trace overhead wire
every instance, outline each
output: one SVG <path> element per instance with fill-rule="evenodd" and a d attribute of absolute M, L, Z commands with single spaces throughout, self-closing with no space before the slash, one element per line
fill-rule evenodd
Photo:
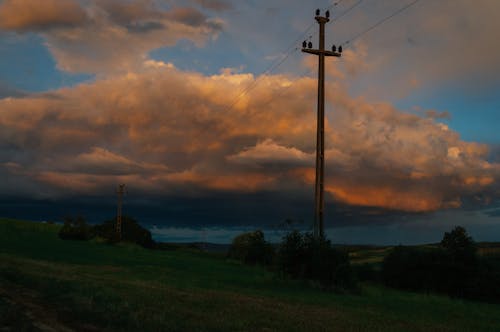
<path fill-rule="evenodd" d="M 240 92 L 232 103 L 228 105 L 225 111 L 232 109 L 238 102 L 241 98 L 256 87 L 259 82 L 263 79 L 263 77 L 272 72 L 279 67 L 294 53 L 300 49 L 296 46 L 305 35 L 306 37 L 308 33 L 313 27 L 315 22 L 313 22 L 287 47 L 284 53 L 284 56 L 274 62 L 265 70 L 258 75 L 256 79 Z M 343 17 L 360 4 L 364 0 L 357 0 L 359 1 L 350 7 L 343 13 L 340 16 L 333 19 L 332 22 L 336 21 Z M 328 10 L 338 5 L 345 0 L 338 0 L 324 10 Z"/>
<path fill-rule="evenodd" d="M 244 89 L 239 93 L 235 99 L 225 110 L 226 111 L 230 110 L 231 109 L 237 104 L 241 97 L 242 97 L 255 88 L 260 81 L 268 74 L 272 72 L 273 70 L 277 68 L 287 60 L 291 54 L 292 54 L 299 49 L 297 48 L 296 47 L 293 51 L 289 52 L 281 59 L 277 62 L 273 63 L 267 70 L 263 72 L 252 82 Z"/>
<path fill-rule="evenodd" d="M 344 46 L 351 43 L 355 40 L 360 38 L 361 37 L 379 26 L 398 15 L 415 4 L 421 0 L 414 0 L 414 1 L 408 4 L 389 15 L 380 20 L 373 25 L 354 36 L 342 43 L 340 45 Z"/>
<path fill-rule="evenodd" d="M 289 81 L 287 85 L 283 87 L 276 93 L 264 103 L 262 104 L 266 105 L 270 104 L 273 100 L 278 98 L 279 97 L 280 97 L 291 88 L 294 84 L 296 82 L 301 79 L 303 79 L 306 75 L 306 77 L 312 74 L 313 69 L 309 68 L 304 71 L 304 72 L 297 76 L 293 79 Z"/>
<path fill-rule="evenodd" d="M 331 21 L 332 23 L 337 21 L 341 19 L 341 18 L 345 16 L 354 9 L 358 6 L 364 1 L 362 0 L 358 0 L 357 2 L 352 5 L 352 6 L 345 10 L 342 14 L 337 17 L 333 18 Z"/>
<path fill-rule="evenodd" d="M 387 16 L 380 20 L 376 23 L 343 43 L 340 45 L 346 45 L 359 38 L 391 19 L 398 15 L 421 0 L 415 0 Z M 294 83 L 305 75 L 310 75 L 313 70 L 309 69 L 303 74 L 293 80 L 283 89 L 276 95 L 273 98 L 280 96 L 290 88 Z M 333 19 L 332 22 L 336 21 L 346 15 L 355 8 L 361 4 L 364 0 L 359 0 L 350 7 L 339 16 Z M 342 0 L 340 0 L 327 8 L 330 9 L 334 6 L 338 5 Z M 272 99 L 268 102 L 266 104 L 271 103 Z"/>
<path fill-rule="evenodd" d="M 326 8 L 324 9 L 327 10 L 331 9 L 336 6 L 337 6 L 343 2 L 345 0 L 339 0 L 333 3 L 333 4 Z"/>

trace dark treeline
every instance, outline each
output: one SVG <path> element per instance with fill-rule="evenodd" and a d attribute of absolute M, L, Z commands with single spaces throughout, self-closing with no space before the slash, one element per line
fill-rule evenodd
<path fill-rule="evenodd" d="M 94 225 L 89 225 L 82 216 L 75 217 L 77 218 L 69 217 L 64 218 L 64 224 L 59 233 L 59 238 L 66 240 L 89 240 L 96 237 L 102 238 L 109 243 L 116 243 L 120 241 L 134 243 L 146 248 L 154 248 L 156 244 L 152 237 L 150 231 L 141 226 L 135 219 L 127 216 L 123 216 L 122 221 L 122 227 L 121 240 L 118 236 L 116 229 L 116 222 L 115 218 L 104 221 L 102 224 Z"/>
<path fill-rule="evenodd" d="M 446 294 L 452 297 L 500 303 L 500 259 L 498 255 L 480 257 L 477 245 L 463 227 L 456 227 L 451 231 L 445 233 L 441 242 L 433 246 L 396 246 L 384 258 L 382 263 L 351 265 L 348 254 L 348 247 L 334 247 L 328 239 L 315 237 L 310 233 L 301 233 L 295 230 L 288 233 L 279 244 L 273 245 L 266 241 L 263 232 L 259 230 L 242 234 L 234 239 L 227 254 L 229 258 L 236 259 L 248 264 L 265 266 L 275 272 L 281 277 L 305 280 L 324 289 L 333 290 L 349 290 L 356 289 L 357 281 L 366 281 L 380 283 L 390 287 L 421 292 Z M 82 217 L 67 217 L 59 233 L 59 238 L 74 240 L 89 240 L 96 237 L 102 238 L 109 243 L 116 243 L 120 241 L 135 243 L 149 249 L 173 250 L 177 248 L 154 242 L 150 232 L 132 218 L 124 216 L 122 222 L 122 234 L 120 240 L 117 235 L 115 218 L 108 220 L 99 225 L 88 225 Z"/>
<path fill-rule="evenodd" d="M 500 260 L 486 257 L 480 257 L 477 252 L 477 246 L 473 240 L 462 227 L 457 227 L 450 232 L 446 232 L 439 246 L 433 247 L 410 247 L 398 246 L 389 254 L 385 257 L 382 267 L 382 279 L 385 284 L 392 287 L 416 291 L 443 293 L 453 297 L 495 302 L 500 302 Z"/>
<path fill-rule="evenodd" d="M 335 290 L 342 290 L 353 289 L 356 285 L 354 276 L 349 261 L 347 253 L 333 247 L 330 241 L 323 238 L 316 238 L 310 233 L 302 234 L 296 230 L 287 234 L 276 248 L 264 240 L 264 235 L 262 231 L 258 231 L 241 234 L 234 239 L 228 253 L 228 257 L 240 260 L 248 264 L 261 264 L 273 270 L 282 277 L 289 277 L 295 279 L 309 280 L 324 289 Z"/>
<path fill-rule="evenodd" d="M 384 258 L 382 264 L 372 264 L 350 265 L 348 251 L 341 248 L 334 248 L 330 242 L 323 238 L 316 238 L 310 233 L 303 234 L 297 231 L 290 231 L 276 247 L 265 241 L 263 231 L 243 233 L 235 238 L 228 253 L 228 257 L 240 260 L 245 263 L 263 265 L 277 272 L 280 276 L 312 281 L 324 289 L 339 290 L 356 289 L 356 281 L 366 281 L 385 284 L 390 287 L 421 292 L 446 294 L 452 297 L 493 302 L 500 302 L 500 260 L 498 256 L 482 257 L 478 255 L 477 245 L 463 227 L 456 227 L 450 232 L 446 232 L 440 244 L 435 246 L 396 246 Z"/>

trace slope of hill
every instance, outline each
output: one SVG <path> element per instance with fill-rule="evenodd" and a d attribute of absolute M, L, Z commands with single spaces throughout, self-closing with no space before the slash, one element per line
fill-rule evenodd
<path fill-rule="evenodd" d="M 245 266 L 220 256 L 191 250 L 155 251 L 125 244 L 113 246 L 98 242 L 61 241 L 56 235 L 60 226 L 46 224 L 0 219 L 0 330 L 23 331 L 268 331 L 500 331 L 500 306 L 480 303 L 453 300 L 445 297 L 397 291 L 371 285 L 362 285 L 359 294 L 339 294 L 323 292 L 301 282 L 280 280 L 273 273 L 261 268 Z"/>

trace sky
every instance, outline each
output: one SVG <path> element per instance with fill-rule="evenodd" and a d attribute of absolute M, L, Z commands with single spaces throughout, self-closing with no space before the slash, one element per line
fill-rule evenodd
<path fill-rule="evenodd" d="M 0 216 L 57 221 L 66 215 L 82 214 L 95 223 L 115 215 L 116 187 L 123 182 L 128 188 L 123 211 L 149 226 L 158 238 L 227 242 L 238 231 L 259 228 L 268 230 L 269 237 L 293 224 L 309 230 L 313 217 L 313 208 L 317 81 L 317 58 L 300 50 L 303 39 L 318 45 L 318 26 L 313 19 L 315 9 L 330 9 L 331 20 L 326 27 L 326 45 L 343 45 L 342 57 L 326 60 L 326 184 L 325 223 L 329 238 L 338 243 L 420 243 L 436 241 L 455 224 L 464 225 L 477 240 L 500 241 L 500 136 L 497 130 L 500 114 L 500 45 L 498 41 L 500 1 L 492 0 L 337 0 L 291 1 L 265 0 L 0 0 Z"/>

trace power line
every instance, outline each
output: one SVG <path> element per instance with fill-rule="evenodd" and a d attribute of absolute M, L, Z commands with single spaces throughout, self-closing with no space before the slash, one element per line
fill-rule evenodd
<path fill-rule="evenodd" d="M 227 111 L 233 108 L 243 96 L 255 88 L 265 75 L 269 74 L 279 67 L 294 53 L 299 49 L 295 46 L 312 28 L 314 26 L 314 22 L 306 28 L 286 49 L 283 57 L 274 62 L 265 70 L 258 75 L 256 79 L 240 92 L 234 100 L 225 110 Z M 415 0 L 384 18 L 368 28 L 342 43 L 340 45 L 344 46 L 350 43 L 366 34 L 404 11 L 414 5 L 421 0 Z M 348 14 L 362 3 L 365 0 L 359 0 L 352 5 L 336 18 L 332 19 L 332 23 L 339 20 Z M 345 0 L 340 0 L 327 7 L 326 11 L 340 4 Z M 310 36 L 311 39 L 314 36 Z"/>
<path fill-rule="evenodd" d="M 240 99 L 242 97 L 255 88 L 259 82 L 263 79 L 263 77 L 271 72 L 278 67 L 287 60 L 290 55 L 298 50 L 297 46 L 292 52 L 288 52 L 279 62 L 275 63 L 271 66 L 265 71 L 258 75 L 256 79 L 252 82 L 241 92 L 238 95 L 235 99 L 224 111 L 228 111 L 233 108 Z"/>
<path fill-rule="evenodd" d="M 242 97 L 255 88 L 264 76 L 272 72 L 283 64 L 292 54 L 296 52 L 299 48 L 295 46 L 299 43 L 302 38 L 304 38 L 314 25 L 314 21 L 286 48 L 285 54 L 281 59 L 277 60 L 271 64 L 268 68 L 258 75 L 256 79 L 240 92 L 231 104 L 229 104 L 225 111 L 228 111 L 234 107 Z M 343 13 L 340 16 L 333 19 L 332 22 L 336 21 L 346 15 L 352 10 L 360 4 L 364 0 L 357 0 L 359 1 L 350 7 Z M 326 9 L 326 11 L 342 3 L 345 0 L 340 0 L 335 2 Z M 309 37 L 312 38 L 312 36 Z"/>
<path fill-rule="evenodd" d="M 401 8 L 388 16 L 379 21 L 365 30 L 359 33 L 358 34 L 342 43 L 341 45 L 346 45 L 350 43 L 376 28 L 397 15 L 419 2 L 421 0 L 414 0 L 414 1 Z"/>
<path fill-rule="evenodd" d="M 339 20 L 345 16 L 363 2 L 365 0 L 359 0 L 347 9 L 337 17 L 331 19 L 333 20 L 329 21 L 333 23 Z M 329 10 L 335 6 L 339 5 L 343 0 L 338 0 L 340 1 L 336 2 L 325 9 L 325 10 Z M 316 36 L 318 34 L 317 30 L 311 37 L 310 35 L 311 38 Z M 314 25 L 314 22 L 311 24 Z"/>
<path fill-rule="evenodd" d="M 273 100 L 277 99 L 277 97 L 280 97 L 286 92 L 299 80 L 312 74 L 313 69 L 309 68 L 310 69 L 307 69 L 299 75 L 294 78 L 290 80 L 286 86 L 282 86 L 280 90 L 277 92 L 263 104 L 265 106 L 270 104 Z"/>
<path fill-rule="evenodd" d="M 339 20 L 343 17 L 347 15 L 348 13 L 354 9 L 364 1 L 362 0 L 358 0 L 358 1 L 346 10 L 340 15 L 331 20 L 332 23 Z"/>
<path fill-rule="evenodd" d="M 324 9 L 327 10 L 332 9 L 334 7 L 338 5 L 344 1 L 345 0 L 340 0 L 333 3 L 333 4 L 326 8 Z"/>

